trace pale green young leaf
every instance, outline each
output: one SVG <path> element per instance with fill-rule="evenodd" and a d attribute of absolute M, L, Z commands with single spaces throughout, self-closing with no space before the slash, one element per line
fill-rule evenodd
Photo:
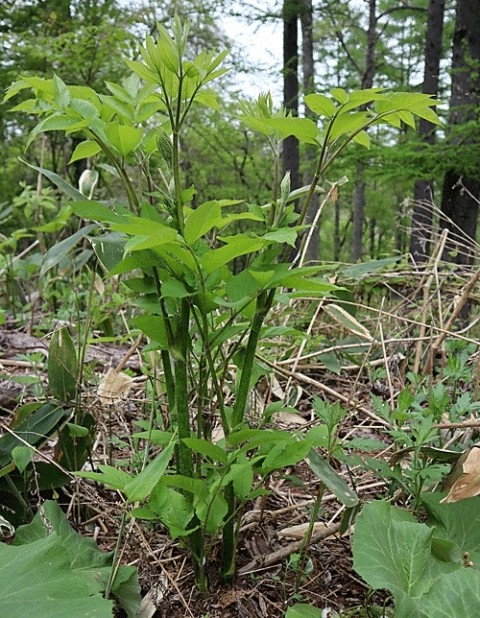
<path fill-rule="evenodd" d="M 366 148 L 369 149 L 371 145 L 371 140 L 367 132 L 362 130 L 352 138 L 357 143 Z"/>
<path fill-rule="evenodd" d="M 195 102 L 214 110 L 218 112 L 219 108 L 218 99 L 215 92 L 212 90 L 205 90 L 198 92 L 195 96 Z"/>
<path fill-rule="evenodd" d="M 278 443 L 269 451 L 262 464 L 262 473 L 267 474 L 278 469 L 284 468 L 288 466 L 294 465 L 303 460 L 307 456 L 311 449 L 311 443 L 306 439 L 297 440 L 290 436 L 287 441 Z"/>
<path fill-rule="evenodd" d="M 80 217 L 101 222 L 119 222 L 120 217 L 104 204 L 97 202 L 83 200 L 85 201 L 75 203 L 72 210 Z"/>
<path fill-rule="evenodd" d="M 255 252 L 261 249 L 265 244 L 264 239 L 246 234 L 239 234 L 233 237 L 223 246 L 217 249 L 209 251 L 201 256 L 200 262 L 205 272 L 209 274 L 239 256 Z"/>
<path fill-rule="evenodd" d="M 221 208 L 219 202 L 215 200 L 206 202 L 200 205 L 195 209 L 191 211 L 186 220 L 184 233 L 185 241 L 190 245 L 203 236 L 214 227 L 215 227 L 221 218 Z"/>
<path fill-rule="evenodd" d="M 293 135 L 301 142 L 316 144 L 317 130 L 317 125 L 311 120 L 307 118 L 290 117 L 286 118 L 267 118 L 262 120 L 263 125 L 267 126 L 279 133 L 283 139 Z"/>
<path fill-rule="evenodd" d="M 406 110 L 401 110 L 397 113 L 401 121 L 408 126 L 409 126 L 414 129 L 416 128 L 414 116 L 410 111 Z"/>
<path fill-rule="evenodd" d="M 159 66 L 163 63 L 168 70 L 172 73 L 177 74 L 180 66 L 180 62 L 179 51 L 176 46 L 175 42 L 170 36 L 164 26 L 163 26 L 157 22 L 157 29 L 159 33 L 157 44 L 154 51 L 151 48 L 151 44 L 148 48 L 151 57 L 155 59 Z M 148 40 L 146 45 L 149 45 Z"/>
<path fill-rule="evenodd" d="M 100 95 L 101 100 L 103 104 L 109 108 L 110 112 L 110 116 L 116 113 L 122 118 L 131 123 L 133 122 L 134 116 L 134 111 L 133 104 L 128 104 L 123 102 L 119 100 L 115 97 L 106 95 Z M 102 113 L 102 118 L 105 118 L 105 109 Z"/>
<path fill-rule="evenodd" d="M 122 156 L 126 156 L 135 149 L 139 145 L 142 135 L 142 130 L 133 126 L 120 124 L 118 121 L 114 121 L 105 126 L 105 132 L 111 144 L 119 151 Z"/>
<path fill-rule="evenodd" d="M 55 104 L 62 110 L 65 110 L 68 106 L 70 102 L 70 94 L 66 85 L 57 75 L 53 75 L 53 88 Z"/>
<path fill-rule="evenodd" d="M 305 102 L 309 109 L 318 115 L 322 116 L 326 116 L 329 118 L 334 115 L 337 108 L 331 99 L 326 96 L 322 94 L 315 93 L 313 94 L 309 94 L 305 96 Z"/>
<path fill-rule="evenodd" d="M 100 112 L 99 107 L 89 100 L 80 98 L 72 98 L 69 107 L 69 109 L 77 113 L 80 117 L 91 121 L 92 120 L 99 117 Z"/>
<path fill-rule="evenodd" d="M 122 86 L 113 82 L 105 81 L 105 84 L 107 88 L 115 98 L 124 103 L 128 105 L 133 104 L 135 99 L 136 93 L 130 93 Z"/>
<path fill-rule="evenodd" d="M 253 466 L 253 461 L 252 460 L 241 463 L 233 463 L 224 481 L 232 481 L 236 496 L 242 498 L 246 498 L 250 493 L 252 489 L 254 477 Z"/>
<path fill-rule="evenodd" d="M 25 89 L 31 88 L 31 84 L 25 79 L 21 79 L 12 83 L 7 89 L 4 97 L 2 102 L 4 103 L 6 102 L 15 96 L 20 92 Z"/>
<path fill-rule="evenodd" d="M 28 99 L 23 101 L 17 105 L 9 109 L 9 112 L 23 112 L 35 114 L 33 113 L 39 113 L 42 111 L 37 99 Z"/>
<path fill-rule="evenodd" d="M 348 99 L 348 96 L 346 92 L 343 88 L 334 88 L 330 91 L 332 95 L 340 104 L 344 104 Z"/>
<path fill-rule="evenodd" d="M 99 153 L 101 149 L 100 145 L 96 142 L 92 140 L 85 140 L 77 145 L 69 161 L 69 165 L 70 164 L 76 161 L 94 156 Z"/>
<path fill-rule="evenodd" d="M 214 534 L 224 526 L 224 520 L 228 513 L 228 505 L 225 499 L 221 493 L 217 492 L 212 495 L 208 501 L 201 501 L 195 505 L 195 511 L 198 518 L 204 525 L 207 534 Z"/>
<path fill-rule="evenodd" d="M 171 474 L 163 476 L 162 485 L 170 487 L 174 487 L 190 493 L 201 500 L 208 500 L 209 492 L 208 486 L 204 480 L 177 474 Z"/>
<path fill-rule="evenodd" d="M 47 117 L 37 124 L 31 132 L 29 136 L 25 147 L 28 148 L 36 137 L 42 132 L 55 131 L 60 130 L 65 131 L 75 125 L 78 125 L 78 119 L 66 116 L 64 113 L 56 113 Z"/>
<path fill-rule="evenodd" d="M 370 119 L 371 119 L 369 113 L 364 111 L 357 112 L 353 112 L 346 114 L 340 115 L 332 121 L 332 126 L 330 132 L 330 139 L 335 140 L 343 136 L 349 136 L 354 133 L 359 132 L 365 127 Z"/>
<path fill-rule="evenodd" d="M 285 243 L 293 247 L 294 248 L 297 237 L 297 232 L 295 229 L 286 227 L 288 228 L 282 228 L 269 232 L 262 237 L 266 240 L 271 241 L 282 244 Z"/>
<path fill-rule="evenodd" d="M 148 83 L 159 85 L 159 78 L 156 73 L 143 63 L 138 61 L 126 60 L 126 63 L 130 69 L 142 79 Z"/>

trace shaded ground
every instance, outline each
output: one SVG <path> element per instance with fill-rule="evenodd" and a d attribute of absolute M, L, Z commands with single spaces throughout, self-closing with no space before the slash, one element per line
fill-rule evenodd
<path fill-rule="evenodd" d="M 292 536 L 292 526 L 307 525 L 320 483 L 303 463 L 272 478 L 267 501 L 257 500 L 244 516 L 238 548 L 238 576 L 230 586 L 222 586 L 217 578 L 220 546 L 214 547 L 209 573 L 211 594 L 205 599 L 196 590 L 192 566 L 186 553 L 178 542 L 172 542 L 160 526 L 138 521 L 130 522 L 122 549 L 122 563 L 137 566 L 145 599 L 142 617 L 241 618 L 282 618 L 288 606 L 296 602 L 309 603 L 325 611 L 324 616 L 372 616 L 372 606 L 384 603 L 381 595 L 373 595 L 352 569 L 351 546 L 349 532 L 340 537 L 338 529 L 345 511 L 333 495 L 325 495 L 317 524 L 325 530 L 316 530 L 302 570 L 298 563 L 299 539 Z M 297 387 L 299 415 L 274 418 L 275 425 L 289 429 L 309 428 L 320 422 L 312 412 L 312 398 L 315 394 L 329 401 L 340 401 L 348 411 L 339 437 L 375 437 L 384 443 L 384 449 L 370 455 L 388 460 L 391 453 L 390 441 L 385 432 L 385 422 L 373 412 L 370 402 L 371 392 L 386 401 L 404 388 L 405 358 L 394 350 L 372 367 L 387 369 L 386 373 L 366 371 L 362 367 L 345 365 L 337 376 L 313 359 L 273 365 L 276 382 L 257 392 L 259 408 L 276 389 L 285 389 L 289 380 Z M 86 358 L 89 370 L 81 403 L 96 419 L 96 434 L 90 464 L 129 461 L 135 455 L 130 435 L 139 428 L 134 423 L 144 417 L 144 378 L 140 373 L 141 359 L 135 350 L 104 343 L 90 346 Z M 4 432 L 18 403 L 38 398 L 47 388 L 46 368 L 47 342 L 11 326 L 0 329 L 0 421 Z M 112 551 L 117 541 L 122 505 L 121 495 L 77 478 L 59 492 L 59 499 L 78 531 L 95 538 L 102 549 Z M 109 366 L 117 366 L 123 363 L 135 377 L 134 386 L 127 400 L 113 405 L 102 405 L 97 396 L 98 382 Z M 337 470 L 357 492 L 362 502 L 387 494 L 387 488 L 382 480 L 359 468 L 342 466 L 334 460 Z M 44 454 L 53 456 L 53 446 L 46 445 Z M 32 492 L 32 504 L 37 504 L 39 496 Z"/>

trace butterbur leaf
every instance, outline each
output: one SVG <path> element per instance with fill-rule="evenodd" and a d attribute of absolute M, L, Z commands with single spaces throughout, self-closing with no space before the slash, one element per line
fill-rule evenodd
<path fill-rule="evenodd" d="M 72 529 L 64 513 L 54 501 L 46 501 L 30 524 L 18 528 L 12 545 L 0 544 L 0 615 L 15 618 L 26 616 L 30 618 L 58 617 L 83 618 L 110 618 L 113 614 L 113 603 L 104 599 L 102 592 L 106 589 L 112 569 L 112 554 L 101 552 L 93 539 L 83 537 Z M 140 590 L 136 570 L 131 567 L 119 566 L 113 585 L 112 591 L 130 618 L 137 616 L 140 602 Z"/>
<path fill-rule="evenodd" d="M 297 604 L 287 609 L 285 616 L 285 618 L 323 618 L 324 614 L 321 610 L 317 608 L 310 605 L 304 604 Z"/>
<path fill-rule="evenodd" d="M 411 514 L 382 501 L 373 501 L 366 505 L 356 522 L 353 544 L 354 568 L 370 586 L 376 589 L 389 589 L 396 597 L 409 596 L 419 596 L 429 590 L 432 584 L 432 575 L 428 575 L 427 568 L 430 559 L 433 530 L 426 525 L 416 522 Z"/>

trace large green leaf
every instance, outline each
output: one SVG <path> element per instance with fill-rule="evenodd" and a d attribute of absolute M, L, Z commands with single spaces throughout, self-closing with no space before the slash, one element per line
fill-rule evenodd
<path fill-rule="evenodd" d="M 279 132 L 284 139 L 290 136 L 294 136 L 301 142 L 316 144 L 317 130 L 317 125 L 312 120 L 305 118 L 290 117 L 288 118 L 273 118 L 263 119 L 262 123 Z"/>
<path fill-rule="evenodd" d="M 354 568 L 370 586 L 376 589 L 386 588 L 396 596 L 419 596 L 429 590 L 433 581 L 427 570 L 427 566 L 430 559 L 433 530 L 426 525 L 417 523 L 411 514 L 382 501 L 375 501 L 366 505 L 357 520 L 353 544 Z"/>
<path fill-rule="evenodd" d="M 455 572 L 444 574 L 436 580 L 435 584 L 429 592 L 418 599 L 415 604 L 417 613 L 412 613 L 412 603 L 406 604 L 404 600 L 397 604 L 396 618 L 410 618 L 414 615 L 424 618 L 472 617 L 478 615 L 479 611 L 480 587 L 480 575 L 476 569 L 463 568 Z M 405 611 L 402 609 L 405 603 Z"/>
<path fill-rule="evenodd" d="M 422 495 L 422 502 L 430 516 L 429 523 L 435 527 L 435 534 L 454 543 L 461 553 L 468 552 L 477 569 L 480 565 L 480 495 L 459 502 L 443 504 L 439 502 L 443 495 L 436 493 Z"/>
<path fill-rule="evenodd" d="M 111 554 L 101 553 L 93 539 L 82 537 L 71 528 L 65 515 L 54 501 L 47 501 L 42 506 L 42 512 L 37 514 L 31 524 L 18 528 L 13 545 L 0 544 L 0 615 L 11 618 L 43 618 L 47 617 L 60 618 L 104 618 L 113 616 L 113 603 L 103 598 L 102 592 L 105 588 L 111 572 Z M 140 591 L 135 569 L 121 566 L 118 571 L 112 590 L 130 617 L 136 616 L 140 601 Z"/>
<path fill-rule="evenodd" d="M 61 539 L 54 533 L 47 537 L 25 546 L 17 547 L 0 544 L 0 615 L 11 618 L 46 618 L 64 618 L 68 616 L 72 618 L 111 618 L 113 614 L 113 603 L 102 598 L 99 589 L 94 587 L 89 577 L 79 572 L 71 572 L 68 557 L 62 545 Z"/>

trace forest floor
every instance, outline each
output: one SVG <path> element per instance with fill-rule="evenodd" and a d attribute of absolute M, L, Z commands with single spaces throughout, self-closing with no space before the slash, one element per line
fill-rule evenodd
<path fill-rule="evenodd" d="M 268 498 L 259 498 L 243 516 L 237 555 L 238 574 L 231 585 L 221 585 L 217 576 L 221 549 L 219 540 L 214 547 L 209 565 L 210 595 L 202 596 L 196 589 L 193 567 L 186 552 L 178 541 L 172 542 L 161 526 L 135 520 L 129 521 L 122 549 L 122 563 L 137 566 L 144 597 L 142 618 L 162 617 L 175 618 L 282 618 L 288 607 L 296 602 L 308 603 L 322 610 L 325 617 L 387 615 L 374 609 L 389 605 L 388 596 L 373 592 L 352 569 L 351 528 L 340 534 L 339 529 L 345 509 L 332 494 L 325 493 L 316 527 L 303 565 L 299 565 L 299 547 L 308 525 L 320 482 L 304 462 L 272 477 Z M 316 396 L 332 402 L 340 402 L 348 411 L 341 427 L 340 438 L 374 438 L 385 446 L 368 455 L 389 461 L 392 454 L 392 441 L 386 430 L 387 423 L 374 412 L 371 393 L 384 401 L 393 401 L 406 384 L 405 373 L 414 361 L 414 346 L 408 345 L 384 347 L 371 372 L 365 365 L 344 364 L 335 374 L 315 359 L 274 367 L 275 388 L 286 389 L 289 379 L 297 391 L 296 414 L 280 414 L 271 420 L 274 426 L 296 431 L 313 427 L 321 422 L 312 411 L 312 398 Z M 96 435 L 91 456 L 91 464 L 126 461 L 132 456 L 132 433 L 138 430 L 137 421 L 144 420 L 144 383 L 140 371 L 141 356 L 138 351 L 127 359 L 126 366 L 138 378 L 127 400 L 113 406 L 100 403 L 94 385 L 81 396 L 96 421 Z M 31 335 L 12 321 L 0 328 L 0 402 L 2 425 L 9 423 L 8 410 L 13 411 L 18 401 L 30 398 L 33 383 L 38 391 L 47 388 L 46 359 L 47 345 L 41 337 Z M 83 534 L 94 537 L 101 549 L 111 551 L 117 542 L 123 505 L 120 494 L 77 478 L 60 491 L 58 500 L 68 512 L 73 525 Z M 365 470 L 348 467 L 333 460 L 337 470 L 357 493 L 361 503 L 389 494 L 388 481 Z M 111 344 L 90 345 L 86 360 L 92 369 L 92 376 L 103 374 L 108 366 L 118 366 L 128 349 Z M 268 388 L 258 392 L 260 406 L 273 394 Z"/>

